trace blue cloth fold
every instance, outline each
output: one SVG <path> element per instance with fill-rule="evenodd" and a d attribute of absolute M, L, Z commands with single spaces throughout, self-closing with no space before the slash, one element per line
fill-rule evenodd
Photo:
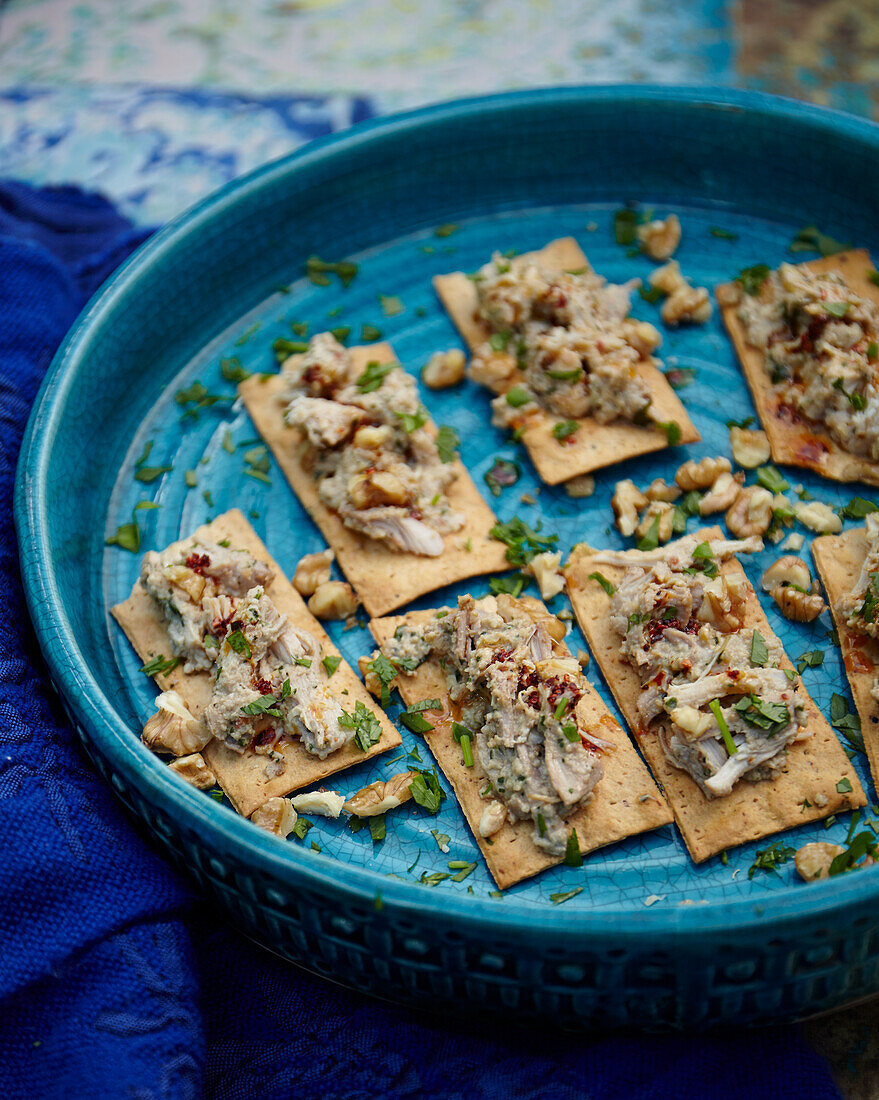
<path fill-rule="evenodd" d="M 30 406 L 53 353 L 88 297 L 144 237 L 101 198 L 69 188 L 38 190 L 8 182 L 0 185 L 0 579 L 6 611 L 0 646 L 0 1092 L 5 1100 L 39 1097 L 238 1098 L 484 1097 L 617 1099 L 796 1095 L 801 1100 L 839 1097 L 826 1066 L 792 1027 L 706 1037 L 566 1036 L 547 1028 L 517 1030 L 510 1023 L 427 1016 L 346 992 L 285 965 L 228 928 L 163 861 L 92 768 L 53 693 L 24 608 L 11 515 L 15 463 Z"/>

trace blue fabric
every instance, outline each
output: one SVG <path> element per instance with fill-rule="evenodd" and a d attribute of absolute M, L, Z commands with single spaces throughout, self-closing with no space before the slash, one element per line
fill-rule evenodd
<path fill-rule="evenodd" d="M 70 188 L 36 191 L 19 184 L 0 184 L 0 589 L 6 597 L 0 643 L 0 1092 L 5 1100 L 64 1097 L 139 1098 L 215 1097 L 224 1100 L 259 1098 L 461 1097 L 574 1098 L 797 1096 L 800 1100 L 839 1097 L 824 1063 L 806 1047 L 796 1027 L 710 1037 L 577 1037 L 457 1017 L 453 1012 L 434 1018 L 348 993 L 284 965 L 222 924 L 159 857 L 97 776 L 56 701 L 27 620 L 10 517 L 14 466 L 29 408 L 51 356 L 88 296 L 144 236 L 101 199 Z"/>

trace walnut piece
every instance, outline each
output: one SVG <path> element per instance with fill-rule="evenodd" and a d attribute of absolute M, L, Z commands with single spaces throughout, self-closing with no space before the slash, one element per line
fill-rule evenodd
<path fill-rule="evenodd" d="M 737 464 L 748 469 L 752 469 L 767 463 L 770 457 L 770 447 L 767 435 L 761 430 L 751 430 L 734 427 L 730 427 L 730 440 L 734 459 Z"/>
<path fill-rule="evenodd" d="M 447 388 L 456 384 L 463 379 L 465 371 L 465 355 L 460 349 L 453 349 L 448 351 L 434 353 L 422 370 L 422 379 L 429 388 L 436 390 Z"/>
<path fill-rule="evenodd" d="M 339 581 L 329 581 L 319 585 L 307 603 L 308 608 L 317 619 L 344 619 L 354 614 L 359 606 L 359 600 L 351 587 L 348 583 Z"/>
<path fill-rule="evenodd" d="M 798 551 L 802 549 L 805 539 L 803 535 L 797 532 L 792 532 L 782 543 L 780 548 L 785 550 Z"/>
<path fill-rule="evenodd" d="M 691 459 L 682 464 L 675 473 L 675 483 L 686 492 L 697 490 L 706 489 L 714 485 L 720 475 L 731 470 L 731 463 L 724 457 L 706 457 L 697 462 Z"/>
<path fill-rule="evenodd" d="M 296 795 L 291 798 L 292 804 L 297 813 L 309 814 L 333 818 L 339 818 L 346 798 L 343 795 L 334 791 L 317 790 Z"/>
<path fill-rule="evenodd" d="M 656 478 L 644 492 L 644 494 L 649 501 L 658 501 L 673 502 L 681 496 L 681 489 L 675 484 L 668 485 L 663 478 Z"/>
<path fill-rule="evenodd" d="M 681 272 L 679 263 L 674 259 L 663 266 L 654 270 L 649 277 L 649 282 L 652 288 L 660 290 L 663 294 L 670 296 L 676 291 L 689 286 Z"/>
<path fill-rule="evenodd" d="M 534 576 L 537 582 L 542 600 L 549 600 L 563 591 L 565 586 L 565 579 L 560 567 L 561 557 L 561 551 L 555 552 L 543 552 L 538 554 L 524 567 L 523 572 Z"/>
<path fill-rule="evenodd" d="M 570 497 L 578 499 L 588 497 L 594 494 L 595 488 L 595 481 L 593 476 L 589 474 L 584 474 L 573 478 L 563 484 L 566 492 Z"/>
<path fill-rule="evenodd" d="M 193 786 L 200 790 L 207 790 L 217 785 L 216 777 L 200 753 L 194 753 L 189 755 L 179 757 L 169 762 L 169 769 Z"/>
<path fill-rule="evenodd" d="M 486 342 L 473 356 L 467 373 L 472 380 L 493 390 L 506 390 L 509 383 L 520 374 L 516 357 L 506 352 L 494 352 Z"/>
<path fill-rule="evenodd" d="M 192 715 L 178 691 L 171 690 L 160 694 L 156 699 L 157 711 L 147 722 L 143 728 L 142 737 L 144 744 L 155 752 L 162 753 L 169 753 L 175 756 L 184 756 L 201 751 L 211 741 L 211 736 L 201 722 Z"/>
<path fill-rule="evenodd" d="M 298 815 L 289 799 L 280 797 L 274 797 L 269 799 L 251 814 L 250 819 L 257 826 L 282 838 L 286 838 L 292 831 L 296 824 Z"/>
<path fill-rule="evenodd" d="M 744 480 L 744 474 L 740 473 L 734 475 L 726 471 L 720 474 L 709 490 L 702 498 L 699 503 L 699 510 L 700 516 L 705 516 L 713 513 L 727 510 L 732 506 L 739 494 Z"/>
<path fill-rule="evenodd" d="M 729 530 L 735 537 L 740 538 L 764 534 L 768 528 L 772 518 L 773 494 L 760 486 L 751 486 L 741 490 L 735 501 L 726 514 L 726 523 Z"/>
<path fill-rule="evenodd" d="M 358 791 L 344 802 L 343 808 L 352 815 L 360 817 L 368 817 L 377 816 L 410 800 L 411 796 L 410 786 L 418 773 L 408 771 L 393 776 L 383 781 L 379 780 Z"/>
<path fill-rule="evenodd" d="M 788 585 L 792 584 L 808 591 L 812 582 L 811 574 L 808 566 L 801 558 L 791 555 L 785 555 L 776 560 L 773 564 L 766 569 L 761 578 L 761 586 L 765 592 L 770 592 L 779 585 Z"/>
<path fill-rule="evenodd" d="M 660 316 L 665 324 L 672 327 L 682 324 L 701 324 L 710 319 L 712 312 L 712 305 L 707 288 L 686 285 L 677 289 L 664 300 L 660 312 Z"/>
<path fill-rule="evenodd" d="M 649 504 L 647 497 L 639 490 L 629 478 L 617 483 L 611 502 L 615 518 L 616 525 L 624 537 L 630 537 L 635 531 L 638 524 L 639 512 Z"/>
<path fill-rule="evenodd" d="M 506 810 L 502 803 L 495 801 L 491 801 L 484 809 L 480 819 L 478 830 L 481 837 L 486 838 L 495 834 L 503 825 L 506 819 Z"/>
<path fill-rule="evenodd" d="M 819 841 L 808 843 L 797 850 L 795 857 L 795 865 L 798 872 L 805 881 L 812 881 L 829 877 L 830 866 L 834 858 L 843 853 L 845 849 L 841 845 Z"/>
<path fill-rule="evenodd" d="M 828 505 L 819 501 L 811 502 L 795 502 L 793 506 L 797 520 L 809 529 L 821 533 L 835 534 L 842 531 L 842 521 L 838 514 Z"/>
<path fill-rule="evenodd" d="M 772 597 L 785 617 L 795 622 L 812 622 L 824 611 L 825 604 L 821 595 L 802 591 L 788 585 L 778 585 L 771 590 Z"/>
<path fill-rule="evenodd" d="M 330 567 L 335 557 L 333 549 L 328 549 L 324 551 L 303 556 L 299 561 L 292 579 L 292 584 L 301 595 L 306 597 L 311 596 L 320 585 L 329 581 L 331 576 Z"/>
<path fill-rule="evenodd" d="M 375 472 L 357 474 L 348 481 L 348 490 L 352 503 L 356 509 L 389 506 L 401 506 L 409 502 L 409 491 L 402 481 L 393 473 L 386 471 L 373 471 Z"/>
<path fill-rule="evenodd" d="M 359 428 L 353 438 L 353 446 L 369 450 L 381 450 L 393 436 L 393 430 L 390 425 L 366 425 Z"/>
<path fill-rule="evenodd" d="M 675 509 L 673 504 L 662 501 L 652 501 L 648 506 L 641 518 L 635 532 L 640 539 L 646 536 L 658 516 L 659 520 L 657 531 L 657 538 L 659 543 L 666 543 L 672 539 L 674 532 L 673 528 Z"/>
<path fill-rule="evenodd" d="M 625 340 L 638 351 L 642 358 L 647 358 L 661 345 L 662 337 L 658 329 L 650 323 L 629 318 L 622 324 L 622 334 Z"/>
<path fill-rule="evenodd" d="M 637 232 L 638 241 L 641 249 L 647 256 L 658 261 L 666 261 L 672 256 L 681 240 L 681 227 L 678 215 L 670 214 L 665 220 L 654 220 L 638 227 Z"/>

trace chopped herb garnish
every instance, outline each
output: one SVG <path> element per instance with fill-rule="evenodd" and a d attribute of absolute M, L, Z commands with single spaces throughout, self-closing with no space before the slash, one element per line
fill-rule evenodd
<path fill-rule="evenodd" d="M 291 330 L 297 335 L 303 338 L 307 336 L 309 326 L 307 322 L 301 322 L 291 321 L 290 326 Z"/>
<path fill-rule="evenodd" d="M 864 396 L 856 391 L 845 391 L 844 384 L 842 378 L 836 378 L 831 384 L 833 388 L 840 392 L 846 397 L 853 408 L 858 411 L 862 411 L 866 406 L 866 400 Z"/>
<path fill-rule="evenodd" d="M 694 516 L 699 514 L 699 507 L 701 496 L 699 492 L 695 490 L 691 490 L 684 495 L 678 506 L 687 516 Z"/>
<path fill-rule="evenodd" d="M 452 882 L 460 882 L 466 879 L 477 868 L 477 863 L 458 860 L 448 862 L 449 870 L 458 872 L 452 875 Z"/>
<path fill-rule="evenodd" d="M 380 652 L 377 657 L 365 664 L 366 669 L 374 674 L 381 684 L 381 705 L 385 710 L 390 704 L 390 693 L 389 686 L 397 675 L 397 670 L 387 657 Z"/>
<path fill-rule="evenodd" d="M 790 711 L 784 704 L 768 702 L 753 694 L 743 696 L 733 707 L 747 723 L 768 732 L 770 736 L 779 732 L 790 723 Z"/>
<path fill-rule="evenodd" d="M 430 814 L 436 814 L 440 807 L 441 802 L 446 796 L 439 783 L 435 767 L 432 771 L 425 771 L 416 770 L 416 774 L 412 780 L 409 787 L 413 800 Z"/>
<path fill-rule="evenodd" d="M 872 512 L 879 510 L 879 505 L 872 501 L 861 497 L 854 497 L 843 507 L 837 510 L 842 518 L 858 519 L 862 519 Z"/>
<path fill-rule="evenodd" d="M 273 717 L 280 718 L 283 716 L 277 706 L 279 700 L 273 693 L 261 696 L 256 700 L 242 707 L 240 713 L 246 716 L 260 716 L 267 715 Z"/>
<path fill-rule="evenodd" d="M 250 660 L 252 653 L 250 645 L 242 631 L 236 630 L 227 636 L 226 641 L 230 648 L 234 651 L 245 657 L 245 659 Z"/>
<path fill-rule="evenodd" d="M 608 596 L 614 596 L 615 588 L 611 582 L 598 571 L 589 574 L 589 579 L 592 579 L 598 582 Z"/>
<path fill-rule="evenodd" d="M 450 878 L 450 874 L 447 872 L 437 872 L 429 873 L 425 871 L 420 878 L 420 882 L 425 885 L 432 887 L 436 886 L 438 883 Z"/>
<path fill-rule="evenodd" d="M 847 777 L 843 777 L 836 783 L 836 789 L 838 793 L 851 793 L 853 789 L 850 779 Z"/>
<path fill-rule="evenodd" d="M 181 664 L 182 658 L 178 657 L 166 658 L 160 654 L 140 668 L 141 672 L 151 676 L 159 674 L 166 675 L 175 669 Z"/>
<path fill-rule="evenodd" d="M 807 667 L 819 667 L 823 664 L 824 658 L 824 651 L 819 649 L 804 652 L 797 662 L 797 673 L 802 674 Z"/>
<path fill-rule="evenodd" d="M 334 274 L 338 276 L 344 286 L 347 287 L 356 276 L 359 270 L 358 265 L 350 261 L 328 262 L 323 260 L 316 256 L 310 256 L 306 262 L 305 268 L 307 276 L 313 284 L 325 286 L 330 282 L 329 275 Z"/>
<path fill-rule="evenodd" d="M 637 227 L 640 219 L 638 214 L 633 208 L 625 207 L 616 211 L 614 215 L 614 235 L 617 244 L 625 246 L 631 245 L 635 242 L 637 235 Z"/>
<path fill-rule="evenodd" d="M 389 317 L 396 316 L 403 312 L 405 308 L 400 298 L 395 296 L 389 296 L 379 295 L 379 300 L 383 314 Z"/>
<path fill-rule="evenodd" d="M 434 829 L 430 831 L 440 850 L 447 853 L 449 849 L 448 847 L 451 837 L 447 834 L 440 833 L 438 830 Z"/>
<path fill-rule="evenodd" d="M 423 405 L 419 405 L 418 411 L 414 414 L 404 413 L 394 410 L 395 414 L 400 420 L 404 431 L 409 434 L 423 427 L 427 422 L 429 418 L 429 414 L 427 410 Z"/>
<path fill-rule="evenodd" d="M 373 843 L 377 843 L 385 839 L 386 833 L 385 813 L 368 818 L 368 822 L 370 834 Z"/>
<path fill-rule="evenodd" d="M 369 748 L 380 740 L 382 733 L 381 724 L 374 713 L 358 700 L 353 714 L 342 710 L 338 723 L 342 727 L 355 730 L 353 739 L 355 743 L 362 751 L 367 752 Z"/>
<path fill-rule="evenodd" d="M 583 861 L 576 831 L 572 829 L 567 842 L 564 861 L 567 866 L 576 867 L 582 866 Z"/>
<path fill-rule="evenodd" d="M 500 496 L 502 489 L 516 484 L 521 476 L 521 470 L 518 463 L 497 456 L 494 460 L 492 467 L 488 470 L 484 476 L 485 481 L 494 496 Z"/>
<path fill-rule="evenodd" d="M 138 552 L 140 545 L 140 529 L 135 519 L 130 522 L 120 525 L 114 534 L 105 539 L 105 545 L 115 545 L 130 552 Z"/>
<path fill-rule="evenodd" d="M 148 440 L 145 445 L 142 453 L 135 463 L 136 469 L 146 463 L 152 450 L 154 444 L 154 440 Z"/>
<path fill-rule="evenodd" d="M 644 300 L 651 304 L 657 303 L 660 299 L 664 297 L 666 292 L 657 286 L 652 286 L 648 289 L 643 284 L 639 289 L 640 297 Z"/>
<path fill-rule="evenodd" d="M 224 432 L 222 443 L 223 448 L 226 452 L 231 454 L 235 452 L 235 446 L 230 429 L 226 429 Z"/>
<path fill-rule="evenodd" d="M 531 401 L 533 399 L 524 388 L 517 386 L 513 386 L 505 395 L 507 404 L 514 408 L 519 408 Z"/>
<path fill-rule="evenodd" d="M 299 666 L 309 668 L 312 666 L 312 658 L 297 657 L 293 657 L 293 663 Z"/>
<path fill-rule="evenodd" d="M 834 302 L 825 302 L 824 307 L 827 313 L 837 318 L 845 317 L 851 308 L 851 302 L 832 301 Z"/>
<path fill-rule="evenodd" d="M 654 426 L 665 434 L 669 446 L 675 446 L 681 443 L 682 435 L 682 431 L 679 424 L 675 421 L 668 421 L 666 422 L 655 422 Z"/>
<path fill-rule="evenodd" d="M 356 383 L 359 391 L 364 394 L 373 392 L 379 389 L 382 385 L 385 377 L 399 365 L 395 362 L 381 363 L 374 361 L 369 361 L 363 373 L 357 378 Z"/>
<path fill-rule="evenodd" d="M 459 227 L 458 223 L 448 223 L 438 226 L 434 231 L 434 235 L 439 238 L 445 238 L 453 234 L 458 231 Z"/>
<path fill-rule="evenodd" d="M 723 740 L 729 756 L 735 755 L 738 750 L 732 737 L 728 726 L 722 712 L 719 701 L 716 699 L 710 702 L 709 707 L 717 722 Z"/>
<path fill-rule="evenodd" d="M 489 588 L 493 595 L 507 594 L 515 598 L 519 596 L 528 582 L 528 578 L 521 573 L 512 573 L 502 577 L 489 578 Z"/>
<path fill-rule="evenodd" d="M 832 725 L 842 733 L 844 739 L 853 751 L 864 753 L 865 749 L 859 716 L 855 713 L 850 712 L 846 698 L 838 693 L 834 693 L 831 698 L 830 705 L 830 720 Z"/>
<path fill-rule="evenodd" d="M 304 840 L 308 832 L 313 826 L 313 822 L 299 815 L 292 831 L 293 836 L 300 840 Z"/>
<path fill-rule="evenodd" d="M 649 551 L 657 548 L 659 544 L 659 532 L 660 516 L 657 514 L 645 534 L 637 541 L 637 549 L 641 551 Z"/>
<path fill-rule="evenodd" d="M 503 330 L 492 334 L 489 339 L 489 343 L 492 349 L 497 352 L 502 352 L 506 350 L 512 335 L 511 330 Z"/>
<path fill-rule="evenodd" d="M 506 558 L 513 566 L 522 566 L 530 562 L 536 554 L 553 549 L 558 541 L 558 535 L 543 535 L 539 533 L 541 529 L 540 524 L 532 528 L 517 516 L 509 521 L 496 523 L 489 532 L 492 538 L 504 542 L 507 547 Z"/>
<path fill-rule="evenodd" d="M 550 894 L 550 901 L 556 905 L 564 903 L 581 893 L 584 887 L 577 887 L 570 891 L 559 893 Z"/>
<path fill-rule="evenodd" d="M 770 268 L 765 264 L 757 264 L 741 270 L 735 281 L 739 283 L 744 291 L 751 296 L 757 296 L 770 273 Z"/>
<path fill-rule="evenodd" d="M 575 434 L 578 428 L 577 422 L 573 420 L 565 420 L 567 421 L 557 422 L 552 429 L 552 433 L 555 438 L 560 441 L 565 441 Z"/>
<path fill-rule="evenodd" d="M 278 337 L 272 344 L 273 351 L 277 362 L 282 363 L 290 356 L 296 354 L 301 354 L 307 351 L 308 347 L 308 343 L 304 341 L 295 341 L 282 337 Z"/>
<path fill-rule="evenodd" d="M 824 257 L 848 250 L 852 245 L 843 243 L 823 233 L 814 226 L 805 227 L 798 232 L 789 246 L 789 251 L 793 253 L 808 251 L 817 251 Z"/>
<path fill-rule="evenodd" d="M 459 435 L 455 429 L 447 425 L 441 425 L 438 430 L 437 443 L 438 454 L 442 463 L 449 463 L 455 459 L 460 441 Z"/>
<path fill-rule="evenodd" d="M 148 484 L 153 482 L 163 474 L 173 470 L 173 465 L 169 465 L 159 466 L 142 466 L 137 469 L 135 473 L 135 479 L 143 483 Z"/>
<path fill-rule="evenodd" d="M 769 654 L 768 648 L 765 641 L 760 633 L 755 629 L 752 634 L 752 638 L 750 654 L 750 659 L 753 664 L 759 667 L 765 667 L 768 660 Z"/>
<path fill-rule="evenodd" d="M 739 234 L 724 229 L 713 225 L 710 229 L 710 235 L 715 238 L 733 241 L 739 239 Z"/>
<path fill-rule="evenodd" d="M 756 471 L 757 483 L 774 494 L 783 492 L 789 488 L 789 483 L 781 474 L 775 466 L 769 465 L 759 467 Z"/>
<path fill-rule="evenodd" d="M 749 416 L 739 421 L 732 419 L 727 420 L 726 423 L 727 428 L 738 428 L 744 430 L 749 428 L 755 421 L 753 416 Z"/>
<path fill-rule="evenodd" d="M 326 672 L 328 677 L 332 677 L 337 670 L 342 660 L 341 656 L 329 655 L 322 659 L 322 664 Z"/>
<path fill-rule="evenodd" d="M 796 848 L 784 845 L 782 841 L 776 841 L 769 848 L 757 851 L 755 861 L 749 869 L 747 878 L 752 879 L 757 871 L 768 873 L 772 872 L 777 873 L 777 868 L 791 859 L 796 853 Z"/>
<path fill-rule="evenodd" d="M 383 334 L 380 329 L 373 325 L 366 323 L 361 326 L 361 340 L 364 342 L 375 342 L 382 339 Z"/>
<path fill-rule="evenodd" d="M 854 813 L 851 826 L 847 840 L 848 848 L 833 859 L 829 868 L 829 876 L 835 876 L 856 868 L 856 864 L 865 857 L 869 856 L 874 859 L 877 857 L 877 848 L 875 836 L 865 832 L 858 833 L 852 841 L 851 836 L 859 818 L 859 813 Z"/>
<path fill-rule="evenodd" d="M 435 727 L 422 716 L 421 709 L 416 709 L 416 707 L 410 707 L 400 714 L 400 722 L 413 733 L 420 734 L 432 731 Z"/>
<path fill-rule="evenodd" d="M 252 372 L 243 367 L 239 360 L 235 357 L 221 359 L 220 364 L 221 375 L 224 380 L 236 384 L 244 381 L 251 376 Z"/>
<path fill-rule="evenodd" d="M 330 332 L 337 341 L 344 344 L 350 335 L 351 331 L 351 326 L 338 326 L 331 329 Z"/>
<path fill-rule="evenodd" d="M 547 371 L 547 376 L 553 380 L 566 381 L 573 381 L 583 377 L 583 372 L 582 368 L 576 368 L 572 370 Z"/>

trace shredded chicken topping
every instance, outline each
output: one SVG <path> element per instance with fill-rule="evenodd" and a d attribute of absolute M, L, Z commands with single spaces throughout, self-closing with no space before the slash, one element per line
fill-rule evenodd
<path fill-rule="evenodd" d="M 848 452 L 879 460 L 879 307 L 853 291 L 839 272 L 816 274 L 790 264 L 783 264 L 766 279 L 759 298 L 741 292 L 737 314 L 750 344 L 765 351 L 765 367 L 781 400 L 798 413 L 825 426 L 833 439 Z"/>
<path fill-rule="evenodd" d="M 874 639 L 879 639 L 879 513 L 869 513 L 865 519 L 866 553 L 859 576 L 851 592 L 847 593 L 838 601 L 836 609 L 848 628 Z M 879 699 L 879 677 L 874 682 L 871 692 L 874 698 Z"/>
<path fill-rule="evenodd" d="M 773 777 L 784 765 L 787 745 L 810 734 L 799 726 L 804 704 L 795 682 L 780 665 L 783 654 L 777 642 L 764 639 L 757 631 L 744 629 L 745 583 L 721 573 L 718 564 L 735 549 L 760 549 L 760 540 L 696 542 L 690 537 L 628 569 L 612 598 L 610 615 L 613 628 L 622 640 L 621 651 L 638 674 L 642 685 L 637 708 L 645 726 L 656 721 L 664 752 L 672 764 L 688 773 L 709 797 L 726 796 L 740 779 L 756 780 Z"/>
<path fill-rule="evenodd" d="M 295 629 L 264 590 L 273 577 L 271 569 L 247 552 L 194 541 L 182 551 L 147 552 L 141 567 L 141 583 L 163 611 L 173 654 L 182 659 L 184 672 L 212 671 L 212 697 L 202 719 L 208 735 L 235 751 L 253 750 L 270 758 L 267 774 L 284 762 L 277 748 L 284 741 L 299 740 L 307 751 L 321 758 L 349 743 L 356 729 L 328 689 L 319 672 L 321 651 L 319 642 L 309 633 Z"/>
<path fill-rule="evenodd" d="M 387 542 L 396 549 L 436 557 L 443 551 L 443 535 L 462 529 L 466 518 L 453 511 L 444 493 L 457 476 L 450 449 L 440 454 L 436 434 L 420 401 L 415 380 L 396 364 L 369 363 L 363 372 L 354 371 L 350 353 L 329 332 L 312 337 L 306 354 L 286 362 L 282 372 L 287 385 L 285 422 L 300 429 L 314 450 L 307 460 L 312 463 L 318 494 L 323 503 L 337 513 L 345 525 L 369 537 Z"/>
<path fill-rule="evenodd" d="M 500 800 L 510 821 L 533 821 L 533 842 L 539 847 L 557 856 L 565 852 L 568 835 L 566 820 L 589 800 L 604 771 L 599 751 L 608 744 L 583 727 L 576 708 L 581 695 L 579 662 L 568 656 L 558 655 L 541 619 L 545 612 L 530 614 L 526 604 L 505 596 L 485 598 L 477 602 L 471 596 L 460 596 L 458 609 L 424 626 L 401 626 L 383 650 L 405 676 L 432 653 L 442 660 L 446 673 L 450 697 L 460 712 L 460 723 L 452 729 L 456 738 L 471 737 L 475 756 L 487 780 L 483 794 L 487 801 Z"/>
<path fill-rule="evenodd" d="M 492 364 L 500 350 L 509 355 L 511 371 L 504 382 L 491 387 L 506 391 L 492 402 L 497 426 L 513 426 L 539 407 L 565 418 L 593 417 L 603 424 L 618 419 L 649 423 L 650 391 L 635 369 L 659 343 L 659 335 L 651 328 L 651 339 L 644 341 L 645 325 L 628 318 L 629 295 L 638 280 L 622 285 L 609 284 L 588 266 L 577 272 L 548 272 L 526 257 L 508 259 L 498 253 L 474 276 L 479 300 L 478 316 L 492 331 L 491 339 L 475 352 L 470 370 L 475 380 L 490 382 L 496 371 Z"/>

